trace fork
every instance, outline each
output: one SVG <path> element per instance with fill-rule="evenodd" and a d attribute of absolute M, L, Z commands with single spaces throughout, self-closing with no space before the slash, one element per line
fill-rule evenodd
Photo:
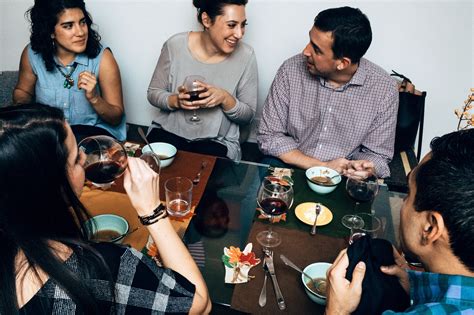
<path fill-rule="evenodd" d="M 200 181 L 202 172 L 207 165 L 207 161 L 202 161 L 201 164 L 200 170 L 198 172 L 195 177 L 192 181 L 194 185 L 197 185 Z"/>
<path fill-rule="evenodd" d="M 315 209 L 315 219 L 312 228 L 310 232 L 311 235 L 315 235 L 316 234 L 317 224 L 317 220 L 319 215 L 321 211 L 321 208 L 319 204 L 316 204 Z"/>

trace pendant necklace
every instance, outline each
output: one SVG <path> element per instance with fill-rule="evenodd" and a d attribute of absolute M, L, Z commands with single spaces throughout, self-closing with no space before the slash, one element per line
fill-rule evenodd
<path fill-rule="evenodd" d="M 59 71 L 65 79 L 63 85 L 64 88 L 69 89 L 74 85 L 74 81 L 71 77 L 77 66 L 77 64 L 75 61 L 74 64 L 65 68 L 73 68 L 67 74 L 64 72 L 58 64 L 56 64 L 56 66 Z"/>

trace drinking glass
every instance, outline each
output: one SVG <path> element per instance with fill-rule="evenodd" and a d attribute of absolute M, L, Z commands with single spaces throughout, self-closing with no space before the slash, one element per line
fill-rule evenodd
<path fill-rule="evenodd" d="M 176 177 L 168 179 L 165 183 L 165 192 L 167 212 L 172 216 L 178 217 L 182 217 L 189 213 L 191 209 L 192 196 L 192 192 L 193 184 L 191 180 L 185 177 Z"/>
<path fill-rule="evenodd" d="M 378 178 L 374 174 L 366 178 L 354 177 L 348 177 L 346 184 L 346 190 L 350 197 L 355 200 L 355 203 L 353 212 L 357 214 L 358 207 L 361 202 L 372 202 L 379 190 Z M 363 227 L 363 219 L 358 215 L 352 214 L 350 215 L 345 215 L 342 219 L 342 224 L 346 227 L 350 229 L 359 227 L 359 228 Z"/>
<path fill-rule="evenodd" d="M 349 240 L 349 244 L 351 244 L 355 241 L 361 237 L 366 235 L 372 238 L 377 238 L 381 230 L 382 226 L 381 220 L 376 216 L 372 214 L 368 213 L 359 213 L 357 216 L 362 219 L 363 225 L 360 227 L 358 226 L 351 228 L 351 234 Z"/>
<path fill-rule="evenodd" d="M 86 160 L 84 166 L 86 178 L 91 181 L 94 185 L 101 187 L 107 187 L 123 174 L 128 164 L 127 153 L 122 144 L 117 140 L 111 137 L 99 135 L 101 136 L 93 136 L 85 138 L 78 144 L 79 150 L 82 150 L 86 155 Z M 143 153 L 140 158 L 147 162 L 152 169 L 159 174 L 160 170 L 160 161 L 158 156 L 151 152 Z"/>
<path fill-rule="evenodd" d="M 266 177 L 263 180 L 260 186 L 257 196 L 257 204 L 266 214 L 270 216 L 271 222 L 272 224 L 274 216 L 282 215 L 292 206 L 294 193 L 292 186 L 288 184 L 286 185 L 281 182 L 274 179 L 270 179 Z M 270 224 L 268 229 L 257 234 L 257 241 L 265 248 L 271 248 L 280 245 L 281 241 L 281 236 L 272 229 L 272 225 Z"/>
<path fill-rule="evenodd" d="M 201 76 L 197 75 L 190 75 L 185 78 L 183 85 L 185 90 L 186 95 L 187 94 L 191 96 L 190 97 L 189 101 L 195 101 L 200 100 L 199 95 L 199 94 L 204 92 L 207 90 L 200 90 L 200 88 L 196 83 L 196 81 L 205 82 L 205 78 Z M 196 110 L 193 110 L 193 114 L 190 118 L 189 121 L 195 124 L 200 124 L 201 120 L 199 116 L 197 116 Z"/>

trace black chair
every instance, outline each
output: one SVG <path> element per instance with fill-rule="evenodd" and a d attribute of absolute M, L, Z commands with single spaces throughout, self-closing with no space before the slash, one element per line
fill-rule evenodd
<path fill-rule="evenodd" d="M 384 181 L 392 191 L 407 192 L 408 188 L 407 175 L 418 163 L 421 157 L 422 142 L 423 136 L 424 114 L 425 106 L 426 92 L 421 92 L 416 90 L 412 93 L 403 91 L 399 92 L 399 107 L 398 111 L 396 133 L 394 157 L 389 166 L 392 175 Z M 404 78 L 404 80 L 401 84 L 402 88 L 404 82 L 412 83 L 402 75 L 395 74 Z M 418 133 L 417 150 L 415 155 L 415 142 Z"/>

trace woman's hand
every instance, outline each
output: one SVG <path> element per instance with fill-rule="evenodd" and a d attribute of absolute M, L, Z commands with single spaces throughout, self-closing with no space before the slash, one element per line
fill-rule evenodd
<path fill-rule="evenodd" d="M 183 87 L 185 86 L 178 86 L 178 91 L 176 103 L 176 108 L 178 109 L 191 110 L 196 110 L 200 108 L 198 105 L 194 105 L 190 100 L 190 95 L 186 93 L 188 91 Z"/>
<path fill-rule="evenodd" d="M 200 81 L 196 81 L 196 85 L 200 87 L 201 92 L 199 95 L 199 100 L 192 102 L 192 105 L 196 105 L 202 108 L 212 108 L 216 106 L 222 105 L 224 110 L 229 110 L 235 106 L 236 101 L 232 95 L 225 90 Z"/>
<path fill-rule="evenodd" d="M 136 210 L 139 216 L 143 216 L 150 215 L 158 206 L 160 202 L 159 185 L 159 175 L 150 168 L 146 162 L 138 158 L 128 157 L 128 167 L 125 172 L 124 177 L 124 187 L 130 199 L 133 206 Z"/>
<path fill-rule="evenodd" d="M 95 76 L 92 72 L 86 71 L 84 71 L 79 74 L 78 79 L 77 88 L 85 91 L 85 95 L 88 101 L 92 103 L 95 103 L 98 96 L 96 87 L 97 85 L 97 80 Z"/>

